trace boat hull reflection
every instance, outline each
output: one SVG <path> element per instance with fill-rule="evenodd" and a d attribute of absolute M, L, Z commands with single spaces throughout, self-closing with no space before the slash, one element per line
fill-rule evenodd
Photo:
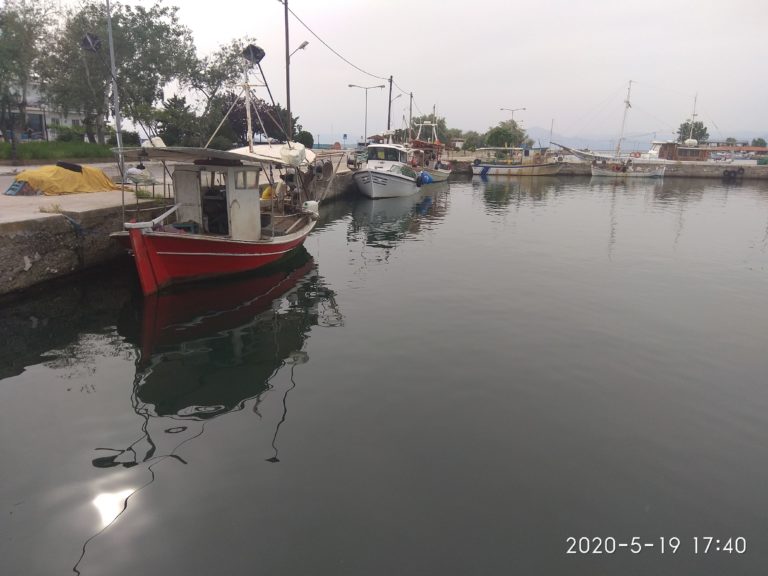
<path fill-rule="evenodd" d="M 132 399 L 134 410 L 145 419 L 142 437 L 125 449 L 108 449 L 112 455 L 94 460 L 94 465 L 101 467 L 119 465 L 130 466 L 161 456 L 173 455 L 176 448 L 185 439 L 202 432 L 201 422 L 243 408 L 248 400 L 255 400 L 254 409 L 258 406 L 262 394 L 271 388 L 270 379 L 286 364 L 295 364 L 298 356 L 309 359 L 302 350 L 313 326 L 341 323 L 332 291 L 324 286 L 310 255 L 302 246 L 293 257 L 278 267 L 226 283 L 205 284 L 183 291 L 151 295 L 126 308 L 119 329 L 122 335 L 138 349 Z"/>

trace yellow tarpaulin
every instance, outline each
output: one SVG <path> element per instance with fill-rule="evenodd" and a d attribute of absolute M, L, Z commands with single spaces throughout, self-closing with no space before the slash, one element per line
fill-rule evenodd
<path fill-rule="evenodd" d="M 38 193 L 51 196 L 80 193 L 100 192 L 120 189 L 101 169 L 81 165 L 82 172 L 72 170 L 58 166 L 52 165 L 23 171 L 16 176 L 14 180 L 25 182 Z"/>

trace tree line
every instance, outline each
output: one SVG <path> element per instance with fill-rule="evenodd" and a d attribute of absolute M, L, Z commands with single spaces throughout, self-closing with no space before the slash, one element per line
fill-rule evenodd
<path fill-rule="evenodd" d="M 191 30 L 178 20 L 178 7 L 165 5 L 159 0 L 149 7 L 113 3 L 111 17 L 120 113 L 148 136 L 160 136 L 168 146 L 206 146 L 226 149 L 246 141 L 246 109 L 242 98 L 243 50 L 254 39 L 248 38 L 234 39 L 208 56 L 197 55 Z M 86 0 L 76 7 L 62 8 L 51 0 L 7 0 L 0 8 L 0 134 L 11 134 L 15 143 L 28 127 L 28 110 L 33 92 L 39 94 L 48 110 L 56 110 L 65 116 L 75 113 L 82 117 L 82 129 L 59 130 L 60 139 L 81 139 L 100 144 L 115 142 L 110 122 L 114 115 L 106 4 L 101 0 Z M 465 139 L 465 147 L 534 145 L 514 120 L 501 122 L 484 133 L 447 128 L 445 120 L 432 114 L 415 118 L 412 125 L 425 121 L 436 122 L 439 139 L 446 144 L 455 138 Z M 253 98 L 254 133 L 281 141 L 288 139 L 284 127 L 292 126 L 291 138 L 312 146 L 312 134 L 303 130 L 297 116 L 287 123 L 288 113 L 279 103 Z M 126 143 L 138 145 L 138 135 L 128 136 Z M 165 97 L 168 86 L 178 87 L 174 95 Z M 403 142 L 413 135 L 399 130 Z"/>
<path fill-rule="evenodd" d="M 113 4 L 111 17 L 120 113 L 150 136 L 161 136 L 168 145 L 201 146 L 207 143 L 228 110 L 232 109 L 229 120 L 223 124 L 210 146 L 227 148 L 245 139 L 246 113 L 242 99 L 243 67 L 242 51 L 253 39 L 247 38 L 233 40 L 208 56 L 197 56 L 191 30 L 179 21 L 177 7 L 164 5 L 158 1 L 149 7 Z M 0 9 L 0 131 L 13 134 L 15 141 L 28 125 L 27 113 L 32 92 L 39 92 L 48 110 L 58 110 L 65 116 L 75 112 L 82 116 L 82 132 L 89 142 L 105 144 L 109 139 L 109 119 L 114 118 L 111 65 L 109 53 L 106 5 L 103 1 L 88 0 L 76 7 L 61 9 L 50 0 L 8 0 Z M 281 140 L 286 140 L 287 112 L 279 104 L 255 98 L 252 105 L 261 120 L 254 127 L 254 133 Z M 165 89 L 174 82 L 183 96 L 165 97 Z M 296 116 L 291 123 L 294 137 L 303 130 Z"/>

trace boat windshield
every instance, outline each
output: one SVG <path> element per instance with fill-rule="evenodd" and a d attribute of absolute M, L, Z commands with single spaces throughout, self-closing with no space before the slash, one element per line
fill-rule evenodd
<path fill-rule="evenodd" d="M 394 148 L 382 147 L 368 147 L 368 158 L 374 160 L 394 161 L 395 162 L 401 161 L 400 155 L 398 150 Z"/>

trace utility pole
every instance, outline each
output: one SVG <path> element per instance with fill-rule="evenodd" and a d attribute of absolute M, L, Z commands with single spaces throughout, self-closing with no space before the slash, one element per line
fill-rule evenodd
<path fill-rule="evenodd" d="M 412 119 L 413 97 L 413 93 L 411 92 L 409 96 L 410 96 L 409 115 L 409 140 L 413 140 L 412 127 Z"/>

